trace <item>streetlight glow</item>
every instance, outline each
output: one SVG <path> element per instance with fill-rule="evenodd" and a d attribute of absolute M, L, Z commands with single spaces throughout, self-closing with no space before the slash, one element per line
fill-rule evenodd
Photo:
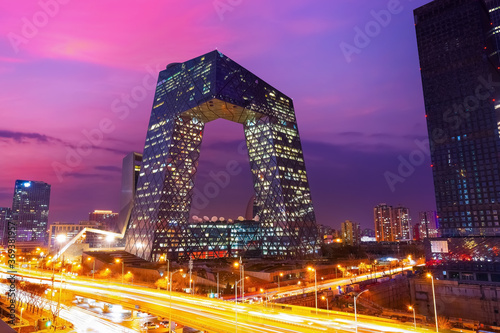
<path fill-rule="evenodd" d="M 426 277 L 431 279 L 431 283 L 433 295 L 433 299 L 434 307 L 435 318 L 436 332 L 439 332 L 438 327 L 438 318 L 437 314 L 436 301 L 434 285 L 434 278 L 432 274 L 431 273 L 427 273 Z"/>

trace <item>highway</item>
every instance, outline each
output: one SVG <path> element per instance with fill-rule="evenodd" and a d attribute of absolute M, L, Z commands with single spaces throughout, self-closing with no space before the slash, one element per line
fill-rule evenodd
<path fill-rule="evenodd" d="M 236 304 L 232 302 L 210 299 L 202 297 L 195 297 L 181 293 L 172 293 L 172 316 L 173 320 L 195 328 L 209 332 L 250 332 L 283 332 L 287 333 L 296 332 L 354 332 L 356 328 L 353 314 L 341 312 L 319 310 L 317 315 L 314 308 L 275 304 L 268 304 L 268 308 L 261 304 Z M 86 279 L 67 279 L 64 284 L 66 289 L 82 296 L 121 305 L 130 309 L 138 307 L 142 311 L 165 317 L 169 317 L 170 301 L 169 293 L 146 288 L 98 281 L 93 282 Z M 381 318 L 358 315 L 358 332 L 429 332 L 433 330 L 421 329 L 414 330 L 412 325 L 405 325 L 394 321 Z M 44 281 L 50 284 L 49 277 L 23 271 L 17 273 L 34 282 Z M 56 276 L 56 281 L 60 279 Z"/>

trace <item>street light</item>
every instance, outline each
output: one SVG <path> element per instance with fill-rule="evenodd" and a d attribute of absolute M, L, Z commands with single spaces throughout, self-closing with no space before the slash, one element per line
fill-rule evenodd
<path fill-rule="evenodd" d="M 358 333 L 357 315 L 357 313 L 356 302 L 358 297 L 365 292 L 369 291 L 367 290 L 369 289 L 366 289 L 364 290 L 355 296 L 354 297 L 354 305 L 355 317 L 356 333 Z"/>
<path fill-rule="evenodd" d="M 435 316 L 436 332 L 440 332 L 438 330 L 438 319 L 437 314 L 436 301 L 434 285 L 434 278 L 432 274 L 428 273 L 427 274 L 427 278 L 431 278 L 432 289 L 433 293 L 433 298 L 434 308 Z"/>
<path fill-rule="evenodd" d="M 416 321 L 415 308 L 412 306 L 408 306 L 408 309 L 413 311 L 414 323 L 414 327 L 416 330 Z"/>
<path fill-rule="evenodd" d="M 317 315 L 318 305 L 317 286 L 317 278 L 316 269 L 312 267 L 307 267 L 308 271 L 314 271 L 315 285 L 315 303 L 316 313 Z"/>
<path fill-rule="evenodd" d="M 108 248 L 111 248 L 110 244 L 113 240 L 114 242 L 115 237 L 112 235 L 107 235 L 106 240 L 108 243 Z"/>
<path fill-rule="evenodd" d="M 329 311 L 329 308 L 328 297 L 322 296 L 322 298 L 321 296 L 322 300 L 326 300 L 327 307 L 327 311 Z M 327 312 L 327 316 L 329 316 L 329 312 Z"/>
<path fill-rule="evenodd" d="M 116 264 L 117 263 L 120 263 L 121 261 L 122 265 L 122 285 L 124 282 L 124 264 L 123 260 L 117 259 L 115 259 Z"/>
<path fill-rule="evenodd" d="M 338 263 L 337 268 L 341 270 L 342 274 L 342 278 L 345 278 L 345 273 L 340 264 L 339 265 Z"/>
<path fill-rule="evenodd" d="M 236 268 L 239 268 L 240 274 L 240 281 L 242 281 L 240 285 L 241 292 L 241 296 L 244 301 L 244 264 L 243 264 L 241 256 L 240 257 L 239 262 L 234 262 L 233 266 Z M 237 295 L 236 298 L 237 300 Z"/>
<path fill-rule="evenodd" d="M 280 272 L 278 275 L 278 294 L 280 291 L 280 277 L 284 276 L 282 275 L 284 274 Z"/>
<path fill-rule="evenodd" d="M 237 314 L 238 312 L 237 305 L 238 305 L 236 300 L 235 305 L 235 332 L 237 333 L 238 331 L 238 318 Z M 235 298 L 237 301 L 237 287 L 238 283 L 242 282 L 245 279 L 241 279 L 237 281 L 235 281 Z M 261 290 L 262 292 L 262 289 Z"/>
<path fill-rule="evenodd" d="M 179 272 L 183 272 L 183 269 L 180 269 L 170 273 L 170 278 L 169 283 L 170 283 L 169 302 L 169 333 L 173 331 L 171 331 L 172 323 L 172 283 L 172 278 L 175 273 Z"/>

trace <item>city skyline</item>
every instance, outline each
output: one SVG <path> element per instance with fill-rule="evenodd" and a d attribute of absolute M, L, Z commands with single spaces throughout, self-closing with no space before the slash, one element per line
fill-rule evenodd
<path fill-rule="evenodd" d="M 308 172 L 318 222 L 338 229 L 346 218 L 360 223 L 363 228 L 373 226 L 372 208 L 381 201 L 408 206 L 415 221 L 417 212 L 435 209 L 422 94 L 412 10 L 427 1 L 402 1 L 395 7 L 386 1 L 366 2 L 366 6 L 342 3 L 296 1 L 285 7 L 262 2 L 242 3 L 223 10 L 210 3 L 188 10 L 191 2 L 170 6 L 157 1 L 140 10 L 131 5 L 116 9 L 99 3 L 97 13 L 77 16 L 80 12 L 90 13 L 86 4 L 68 3 L 61 6 L 30 36 L 23 27 L 42 9 L 38 4 L 2 5 L 0 31 L 6 38 L 1 41 L 0 71 L 5 78 L 2 99 L 6 113 L 0 126 L 0 146 L 3 152 L 5 171 L 0 177 L 0 206 L 11 207 L 14 179 L 40 179 L 52 185 L 50 221 L 76 222 L 95 209 L 119 210 L 121 164 L 124 156 L 133 151 L 142 152 L 151 105 L 157 73 L 170 62 L 182 62 L 217 48 L 294 99 Z M 209 172 L 222 170 L 234 158 L 242 166 L 242 177 L 234 178 L 200 215 L 234 217 L 245 214 L 245 207 L 253 192 L 247 155 L 233 156 L 245 139 L 238 126 L 225 122 L 209 124 L 200 159 L 197 185 L 211 182 Z M 413 154 L 425 155 L 425 160 L 400 173 L 397 169 Z M 68 162 L 68 153 L 90 139 L 96 147 L 80 146 L 85 156 L 78 155 Z M 378 23 L 378 32 L 366 36 L 365 45 L 360 45 L 359 28 L 365 30 L 373 26 Z M 386 174 L 400 175 L 405 182 L 387 182 Z M 256 20 L 245 25 L 235 24 L 248 15 Z M 125 18 L 133 16 L 139 24 L 129 27 Z M 346 44 L 355 47 L 356 53 L 346 53 Z M 19 80 L 27 74 L 30 80 Z M 228 152 L 219 151 L 223 145 Z"/>

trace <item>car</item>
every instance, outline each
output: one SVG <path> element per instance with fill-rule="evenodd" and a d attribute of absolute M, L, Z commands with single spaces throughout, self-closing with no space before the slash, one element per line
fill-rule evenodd
<path fill-rule="evenodd" d="M 152 330 L 160 328 L 158 327 L 160 326 L 153 322 L 146 322 L 142 324 L 142 328 L 148 330 Z"/>
<path fill-rule="evenodd" d="M 159 325 L 165 328 L 168 328 L 169 322 L 168 320 L 164 320 L 162 321 L 161 322 L 160 320 Z"/>

